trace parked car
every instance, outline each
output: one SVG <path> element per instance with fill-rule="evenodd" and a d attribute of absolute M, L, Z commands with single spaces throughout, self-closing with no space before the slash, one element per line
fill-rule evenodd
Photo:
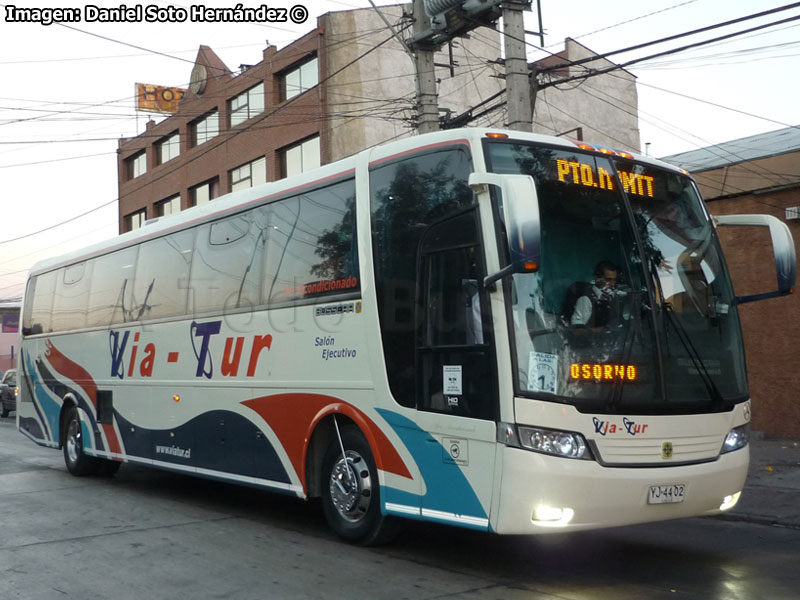
<path fill-rule="evenodd" d="M 16 396 L 17 390 L 16 373 L 16 369 L 9 369 L 0 380 L 0 413 L 3 417 L 7 417 L 11 411 L 16 411 Z"/>

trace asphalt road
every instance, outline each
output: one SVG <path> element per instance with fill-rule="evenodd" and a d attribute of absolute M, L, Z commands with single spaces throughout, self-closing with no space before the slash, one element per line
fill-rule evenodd
<path fill-rule="evenodd" d="M 342 544 L 327 529 L 318 504 L 276 494 L 126 465 L 112 478 L 74 478 L 67 473 L 59 451 L 38 447 L 16 432 L 13 419 L 0 419 L 0 600 L 101 599 L 316 599 L 473 599 L 477 600 L 568 599 L 796 599 L 800 588 L 800 530 L 712 518 L 687 520 L 578 534 L 540 537 L 501 537 L 441 526 L 411 522 L 395 544 L 373 549 Z"/>

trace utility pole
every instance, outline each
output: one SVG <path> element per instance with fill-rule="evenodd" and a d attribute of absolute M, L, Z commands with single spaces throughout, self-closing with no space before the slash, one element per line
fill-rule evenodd
<path fill-rule="evenodd" d="M 505 55 L 506 89 L 508 115 L 508 129 L 528 132 L 532 131 L 531 75 L 529 71 L 524 40 L 525 33 L 523 15 L 524 3 L 503 2 L 503 20 Z"/>
<path fill-rule="evenodd" d="M 439 130 L 438 100 L 437 83 L 434 64 L 434 50 L 417 43 L 414 47 L 414 58 L 416 71 L 417 91 L 417 107 L 418 119 L 417 128 L 419 133 L 426 133 Z M 423 0 L 413 0 L 413 32 L 415 36 L 429 30 L 431 26 L 429 17 L 426 13 Z"/>

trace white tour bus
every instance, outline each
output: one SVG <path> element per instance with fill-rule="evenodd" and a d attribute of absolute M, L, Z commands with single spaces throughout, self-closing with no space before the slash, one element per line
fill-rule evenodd
<path fill-rule="evenodd" d="M 795 277 L 794 245 L 787 227 L 770 216 L 710 217 L 689 175 L 659 161 L 566 140 L 516 132 L 461 129 L 414 137 L 373 148 L 318 170 L 222 197 L 95 246 L 39 263 L 32 269 L 24 298 L 17 421 L 19 430 L 38 444 L 62 449 L 68 470 L 75 475 L 113 474 L 124 461 L 281 491 L 303 498 L 319 497 L 330 526 L 344 539 L 370 544 L 387 536 L 401 517 L 448 523 L 507 535 L 596 528 L 718 513 L 736 504 L 748 470 L 750 405 L 737 303 L 790 293 Z M 777 290 L 755 296 L 735 297 L 716 233 L 717 225 L 769 226 L 776 258 Z"/>

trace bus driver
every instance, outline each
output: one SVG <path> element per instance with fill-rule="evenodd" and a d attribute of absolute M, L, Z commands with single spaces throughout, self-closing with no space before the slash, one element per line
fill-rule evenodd
<path fill-rule="evenodd" d="M 574 327 L 588 327 L 595 328 L 617 326 L 622 316 L 620 308 L 620 301 L 625 292 L 617 289 L 619 269 L 615 264 L 607 260 L 602 260 L 594 267 L 594 279 L 591 283 L 583 282 L 577 282 L 572 284 L 567 291 L 563 313 L 566 323 Z"/>

